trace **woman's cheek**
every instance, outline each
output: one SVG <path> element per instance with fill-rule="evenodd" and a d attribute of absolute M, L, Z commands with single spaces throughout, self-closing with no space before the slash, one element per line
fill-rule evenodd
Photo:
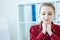
<path fill-rule="evenodd" d="M 52 20 L 53 22 L 53 18 L 49 18 L 50 23 Z"/>
<path fill-rule="evenodd" d="M 39 19 L 44 20 L 44 17 L 42 16 L 39 17 L 41 18 Z"/>
<path fill-rule="evenodd" d="M 43 16 L 42 18 L 43 22 L 45 19 Z"/>

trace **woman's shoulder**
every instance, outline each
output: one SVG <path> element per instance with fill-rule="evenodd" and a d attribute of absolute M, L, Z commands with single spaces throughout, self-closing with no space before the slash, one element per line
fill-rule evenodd
<path fill-rule="evenodd" d="M 40 24 L 34 24 L 36 25 L 32 25 L 30 29 L 30 33 L 32 33 L 36 34 L 40 32 L 41 31 L 40 28 Z"/>
<path fill-rule="evenodd" d="M 56 24 L 53 25 L 56 26 L 58 28 L 60 28 L 60 25 Z"/>
<path fill-rule="evenodd" d="M 39 24 L 34 24 L 36 25 L 32 25 L 30 29 L 34 29 L 39 28 Z"/>
<path fill-rule="evenodd" d="M 38 24 L 34 24 L 36 25 L 32 25 L 30 28 L 30 31 L 38 31 L 40 28 L 39 29 L 40 25 Z"/>
<path fill-rule="evenodd" d="M 60 32 L 60 25 L 56 24 L 54 24 L 54 25 L 57 31 L 58 29 Z"/>

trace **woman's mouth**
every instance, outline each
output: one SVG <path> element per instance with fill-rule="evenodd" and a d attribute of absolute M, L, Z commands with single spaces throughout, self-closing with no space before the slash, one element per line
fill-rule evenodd
<path fill-rule="evenodd" d="M 46 20 L 44 21 L 48 21 L 50 20 Z"/>

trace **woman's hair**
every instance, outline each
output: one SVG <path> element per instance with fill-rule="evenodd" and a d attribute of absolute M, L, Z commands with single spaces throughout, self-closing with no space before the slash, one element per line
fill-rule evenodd
<path fill-rule="evenodd" d="M 51 3 L 42 3 L 41 7 L 40 5 L 40 10 L 38 11 L 41 11 L 41 9 L 43 6 L 47 6 L 52 8 L 54 11 L 55 14 L 55 6 Z"/>
<path fill-rule="evenodd" d="M 55 6 L 51 3 L 42 3 L 42 5 L 40 7 L 39 14 L 40 12 L 42 7 L 45 6 L 51 7 L 54 11 L 54 15 L 55 13 Z M 40 25 L 41 23 L 41 28 L 42 28 L 42 24 L 43 22 L 41 20 Z M 51 21 L 51 23 L 52 23 L 52 22 Z M 41 30 L 42 30 L 43 29 L 41 29 Z"/>

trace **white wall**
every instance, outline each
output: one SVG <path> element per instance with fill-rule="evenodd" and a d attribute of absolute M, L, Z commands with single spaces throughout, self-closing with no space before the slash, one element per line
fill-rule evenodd
<path fill-rule="evenodd" d="M 5 16 L 7 19 L 9 29 L 11 40 L 18 40 L 18 38 L 16 37 L 18 37 L 17 24 L 17 17 L 18 13 L 17 6 L 18 8 L 17 4 L 23 4 L 34 3 L 38 3 L 42 1 L 43 2 L 43 0 L 6 0 L 0 0 L 0 16 Z M 59 1 L 57 0 L 50 0 L 51 1 Z M 47 1 L 48 3 L 49 0 L 44 0 L 45 1 Z"/>
<path fill-rule="evenodd" d="M 16 10 L 16 0 L 0 0 L 0 16 L 5 16 L 7 18 L 9 30 L 10 34 L 11 40 L 17 40 L 17 17 L 16 13 L 17 15 Z"/>
<path fill-rule="evenodd" d="M 22 4 L 26 4 L 35 3 L 46 2 L 58 1 L 60 0 L 17 0 L 18 3 Z"/>

